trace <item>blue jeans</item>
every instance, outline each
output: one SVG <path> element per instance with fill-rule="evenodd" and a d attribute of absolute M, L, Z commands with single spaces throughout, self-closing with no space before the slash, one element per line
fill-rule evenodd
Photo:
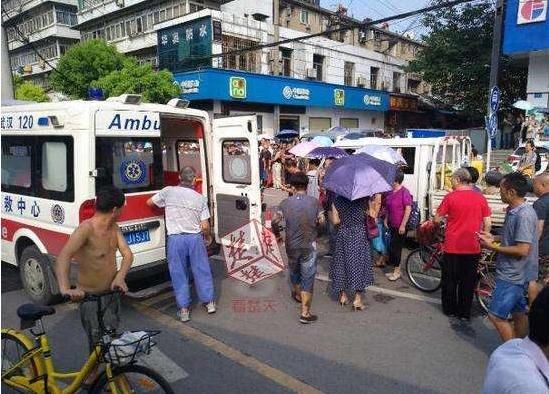
<path fill-rule="evenodd" d="M 302 291 L 304 291 L 312 293 L 313 290 L 315 277 L 317 269 L 317 250 L 299 249 L 297 250 L 287 250 L 288 262 L 290 273 L 290 278 L 292 285 L 300 285 Z"/>
<path fill-rule="evenodd" d="M 169 235 L 167 242 L 167 254 L 168 266 L 177 304 L 179 308 L 188 308 L 191 303 L 191 298 L 189 286 L 189 267 L 192 272 L 197 293 L 200 301 L 206 303 L 214 300 L 214 292 L 213 279 L 211 271 L 207 252 L 202 235 L 203 234 L 183 234 Z"/>
<path fill-rule="evenodd" d="M 496 285 L 492 295 L 492 300 L 489 307 L 489 313 L 501 319 L 508 319 L 509 314 L 520 313 L 525 313 L 527 304 L 525 294 L 527 288 L 527 284 L 515 284 L 500 279 L 496 279 Z"/>

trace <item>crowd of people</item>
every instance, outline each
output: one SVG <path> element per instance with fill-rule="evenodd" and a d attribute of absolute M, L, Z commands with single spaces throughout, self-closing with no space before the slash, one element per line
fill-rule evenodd
<path fill-rule="evenodd" d="M 543 138 L 549 138 L 549 117 L 546 116 L 543 120 L 538 121 L 534 116 L 524 116 L 520 114 L 515 115 L 511 114 L 507 114 L 503 119 L 503 123 L 501 139 L 499 148 L 504 149 L 512 149 L 517 147 L 528 140 L 537 140 Z"/>

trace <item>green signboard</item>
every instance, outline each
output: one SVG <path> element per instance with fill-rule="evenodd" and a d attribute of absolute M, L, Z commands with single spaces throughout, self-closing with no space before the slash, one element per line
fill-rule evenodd
<path fill-rule="evenodd" d="M 334 89 L 334 104 L 337 106 L 344 106 L 345 104 L 345 91 L 342 89 Z"/>
<path fill-rule="evenodd" d="M 157 42 L 159 65 L 159 69 L 167 69 L 172 72 L 186 71 L 202 67 L 211 67 L 212 41 L 212 22 L 210 17 L 206 17 L 188 22 L 158 31 Z"/>
<path fill-rule="evenodd" d="M 242 77 L 230 77 L 230 83 L 229 81 L 230 89 L 230 96 L 233 98 L 241 99 L 245 99 L 247 95 L 246 86 L 246 79 Z"/>

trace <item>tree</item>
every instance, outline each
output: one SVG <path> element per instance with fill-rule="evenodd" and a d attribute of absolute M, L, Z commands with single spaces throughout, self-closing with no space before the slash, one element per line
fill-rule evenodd
<path fill-rule="evenodd" d="M 92 83 L 92 86 L 102 88 L 105 92 L 106 96 L 117 96 L 125 93 L 142 94 L 145 102 L 165 103 L 170 99 L 179 96 L 180 92 L 179 86 L 174 84 L 172 74 L 166 70 L 155 72 L 150 64 L 139 65 L 134 59 L 131 58 L 126 60 L 122 69 L 114 71 Z"/>
<path fill-rule="evenodd" d="M 424 80 L 431 84 L 435 94 L 476 120 L 481 120 L 486 112 L 488 96 L 493 25 L 494 21 L 494 9 L 491 3 L 484 3 L 443 9 L 427 14 L 423 20 L 424 24 L 430 31 L 429 35 L 423 36 L 426 46 L 408 66 L 407 71 L 422 74 Z M 523 96 L 526 89 L 527 70 L 504 56 L 500 61 L 499 86 L 502 92 L 502 109 L 509 109 L 512 103 Z"/>
<path fill-rule="evenodd" d="M 15 98 L 19 100 L 41 102 L 45 102 L 50 101 L 45 91 L 42 87 L 31 82 L 25 81 L 18 75 L 14 75 L 13 82 L 15 86 Z"/>
<path fill-rule="evenodd" d="M 69 48 L 59 61 L 57 67 L 57 71 L 52 72 L 50 78 L 50 82 L 55 89 L 75 99 L 79 98 L 83 99 L 87 98 L 87 92 L 91 82 L 103 77 L 114 71 L 122 68 L 126 56 L 118 52 L 115 47 L 108 44 L 103 40 L 87 40 L 79 43 Z"/>

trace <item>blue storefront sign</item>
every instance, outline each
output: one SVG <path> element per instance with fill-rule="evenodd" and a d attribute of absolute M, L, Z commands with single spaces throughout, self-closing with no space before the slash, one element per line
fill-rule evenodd
<path fill-rule="evenodd" d="M 525 54 L 529 52 L 536 51 L 549 50 L 549 24 L 548 5 L 549 1 L 545 0 L 509 0 L 506 2 L 503 38 L 503 53 L 509 55 Z"/>
<path fill-rule="evenodd" d="M 212 100 L 235 101 L 281 105 L 293 105 L 345 109 L 365 110 L 385 112 L 389 107 L 389 96 L 387 92 L 304 80 L 221 69 L 210 68 L 205 70 L 179 73 L 174 73 L 174 80 L 182 87 L 182 97 L 188 100 Z"/>

